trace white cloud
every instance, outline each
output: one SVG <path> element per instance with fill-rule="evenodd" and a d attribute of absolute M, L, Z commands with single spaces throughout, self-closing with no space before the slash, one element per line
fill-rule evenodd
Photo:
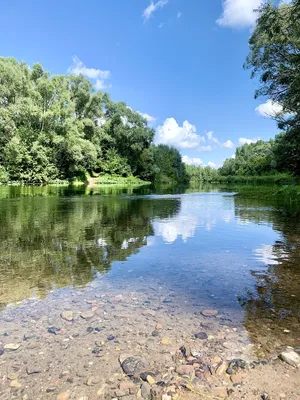
<path fill-rule="evenodd" d="M 272 118 L 280 116 L 283 112 L 283 108 L 279 103 L 275 102 L 274 102 L 270 99 L 264 103 L 255 108 L 255 111 L 260 115 L 268 118 Z"/>
<path fill-rule="evenodd" d="M 208 166 L 214 169 L 218 168 L 217 167 L 217 165 L 213 162 L 209 161 L 211 162 L 208 162 Z"/>
<path fill-rule="evenodd" d="M 156 144 L 165 144 L 173 146 L 179 149 L 196 149 L 201 151 L 202 149 L 201 143 L 205 143 L 205 138 L 200 136 L 196 132 L 196 127 L 188 122 L 189 121 L 184 121 L 181 127 L 174 118 L 167 118 L 162 125 L 157 127 L 155 141 Z"/>
<path fill-rule="evenodd" d="M 228 140 L 222 144 L 223 149 L 224 148 L 226 148 L 230 149 L 234 147 L 234 143 L 230 140 Z"/>
<path fill-rule="evenodd" d="M 251 138 L 245 138 L 241 137 L 240 139 L 239 137 L 239 144 L 241 145 L 255 143 L 259 141 L 261 139 L 258 137 L 254 138 L 250 139 Z"/>
<path fill-rule="evenodd" d="M 68 72 L 77 76 L 81 74 L 90 79 L 95 80 L 94 87 L 95 85 L 96 90 L 101 90 L 105 88 L 109 87 L 112 85 L 107 85 L 105 81 L 109 79 L 112 73 L 108 70 L 103 70 L 92 68 L 87 68 L 81 60 L 76 56 L 74 56 L 73 59 L 73 64 L 68 70 Z"/>
<path fill-rule="evenodd" d="M 203 161 L 199 158 L 191 158 L 185 155 L 185 156 L 182 157 L 183 164 L 184 163 L 188 165 L 200 166 L 203 165 Z"/>
<path fill-rule="evenodd" d="M 231 159 L 235 159 L 236 158 L 236 154 L 233 154 L 231 157 Z"/>
<path fill-rule="evenodd" d="M 142 17 L 143 17 L 145 21 L 147 21 L 157 9 L 161 8 L 167 4 L 168 2 L 168 0 L 160 0 L 155 3 L 152 0 L 151 2 L 147 8 L 143 11 Z"/>
<path fill-rule="evenodd" d="M 178 19 L 181 18 L 182 14 L 182 12 L 180 11 L 178 11 L 177 16 Z"/>
<path fill-rule="evenodd" d="M 143 113 L 139 111 L 137 111 L 143 118 L 147 120 L 148 123 L 152 123 L 156 121 L 156 118 L 146 113 Z"/>
<path fill-rule="evenodd" d="M 207 131 L 207 137 L 209 141 L 211 141 L 216 144 L 220 145 L 220 141 L 215 137 L 214 138 L 213 131 L 209 131 L 208 133 Z"/>
<path fill-rule="evenodd" d="M 252 27 L 256 24 L 257 14 L 254 10 L 259 8 L 259 6 L 266 0 L 223 0 L 223 12 L 221 17 L 216 21 L 218 25 L 228 27 L 235 27 L 239 28 L 248 27 Z"/>

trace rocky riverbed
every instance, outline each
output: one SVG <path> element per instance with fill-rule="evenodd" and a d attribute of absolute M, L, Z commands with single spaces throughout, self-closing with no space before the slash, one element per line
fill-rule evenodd
<path fill-rule="evenodd" d="M 300 399 L 299 381 L 300 375 L 296 364 L 292 366 L 280 360 L 276 354 L 263 358 L 257 356 L 258 348 L 249 341 L 247 332 L 235 316 L 221 310 L 196 307 L 178 307 L 175 294 L 168 292 L 162 287 L 150 287 L 142 283 L 138 289 L 124 286 L 121 290 L 100 279 L 79 290 L 69 288 L 55 291 L 43 300 L 31 299 L 6 308 L 0 315 L 1 326 L 0 337 L 0 372 L 1 376 L 0 399 L 19 399 L 28 400 L 51 399 L 64 400 L 121 399 L 125 400 L 142 399 L 217 399 L 229 397 L 233 399 Z"/>

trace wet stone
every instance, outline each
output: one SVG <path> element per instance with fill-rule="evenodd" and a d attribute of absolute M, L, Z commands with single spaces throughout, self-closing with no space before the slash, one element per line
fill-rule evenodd
<path fill-rule="evenodd" d="M 40 364 L 36 363 L 34 364 L 28 364 L 26 368 L 27 373 L 28 375 L 37 374 L 41 372 L 42 372 L 42 368 Z"/>
<path fill-rule="evenodd" d="M 228 367 L 226 371 L 229 375 L 233 375 L 238 372 L 239 369 L 245 369 L 247 368 L 247 364 L 244 360 L 240 359 L 235 359 L 230 362 Z"/>
<path fill-rule="evenodd" d="M 64 321 L 65 320 L 69 322 L 72 322 L 74 318 L 73 316 L 73 312 L 71 311 L 65 311 L 61 313 L 61 317 Z"/>
<path fill-rule="evenodd" d="M 4 351 L 4 349 L 1 345 L 0 347 L 0 356 L 3 355 Z"/>
<path fill-rule="evenodd" d="M 208 339 L 208 337 L 207 333 L 203 332 L 199 332 L 195 334 L 195 336 L 197 339 L 204 340 Z"/>
<path fill-rule="evenodd" d="M 110 334 L 107 338 L 108 341 L 112 341 L 115 340 L 115 336 L 111 335 Z"/>
<path fill-rule="evenodd" d="M 53 326 L 47 328 L 48 333 L 50 333 L 55 335 L 59 334 L 58 333 L 61 329 L 57 327 Z"/>
<path fill-rule="evenodd" d="M 282 352 L 279 356 L 280 359 L 290 365 L 298 368 L 299 366 L 300 368 L 300 357 L 293 349 L 289 349 L 286 351 Z"/>
<path fill-rule="evenodd" d="M 217 315 L 218 314 L 218 310 L 204 310 L 201 312 L 203 316 L 208 317 L 213 317 Z"/>
<path fill-rule="evenodd" d="M 86 320 L 92 319 L 94 316 L 95 315 L 93 311 L 86 311 L 88 312 L 84 312 L 81 314 L 81 318 L 85 319 Z"/>

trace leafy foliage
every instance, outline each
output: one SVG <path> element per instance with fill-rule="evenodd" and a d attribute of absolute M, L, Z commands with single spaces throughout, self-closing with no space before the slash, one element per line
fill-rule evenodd
<path fill-rule="evenodd" d="M 69 75 L 52 76 L 39 64 L 34 64 L 31 69 L 27 64 L 18 62 L 13 58 L 0 57 L 0 182 L 17 181 L 32 183 L 45 183 L 59 179 L 73 180 L 78 179 L 85 180 L 88 175 L 111 174 L 127 177 L 133 175 L 140 178 L 154 181 L 162 179 L 173 182 L 186 179 L 184 168 L 179 155 L 174 148 L 153 146 L 154 130 L 148 126 L 145 119 L 122 102 L 113 102 L 107 93 L 96 92 L 89 81 L 82 75 L 77 76 Z"/>

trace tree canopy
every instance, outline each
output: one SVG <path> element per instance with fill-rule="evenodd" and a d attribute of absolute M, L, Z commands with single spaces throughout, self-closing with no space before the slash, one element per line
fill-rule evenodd
<path fill-rule="evenodd" d="M 143 117 L 122 102 L 113 102 L 108 94 L 95 90 L 90 81 L 82 75 L 49 75 L 38 62 L 31 67 L 12 58 L 0 57 L 0 181 L 19 181 L 33 183 L 45 183 L 58 179 L 84 179 L 89 174 L 109 173 L 124 176 L 135 176 L 146 180 L 157 181 L 161 179 L 169 181 L 186 180 L 186 176 L 179 152 L 173 148 L 153 145 L 154 131 Z"/>

